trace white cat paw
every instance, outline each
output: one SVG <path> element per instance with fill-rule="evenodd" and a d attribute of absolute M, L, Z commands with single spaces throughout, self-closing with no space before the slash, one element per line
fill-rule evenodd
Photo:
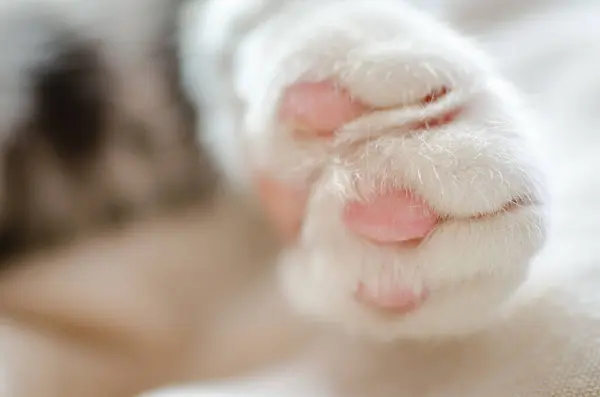
<path fill-rule="evenodd" d="M 343 324 L 351 329 L 387 338 L 459 335 L 485 327 L 527 277 L 529 261 L 542 246 L 545 238 L 544 195 L 538 166 L 527 136 L 528 131 L 516 98 L 475 47 L 449 29 L 397 1 L 350 1 L 319 4 L 302 2 L 267 23 L 248 38 L 240 53 L 245 66 L 235 84 L 246 105 L 243 140 L 253 166 L 284 184 L 310 191 L 297 241 L 282 254 L 281 270 L 284 290 L 298 308 L 316 318 Z"/>

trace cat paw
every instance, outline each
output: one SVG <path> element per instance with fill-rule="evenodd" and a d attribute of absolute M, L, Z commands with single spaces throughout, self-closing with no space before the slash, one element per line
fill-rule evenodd
<path fill-rule="evenodd" d="M 352 330 L 388 338 L 456 335 L 472 332 L 488 325 L 527 277 L 530 262 L 545 240 L 544 198 L 541 174 L 518 99 L 474 46 L 443 25 L 396 1 L 348 1 L 325 4 L 303 3 L 271 20 L 249 37 L 241 50 L 245 60 L 237 88 L 246 105 L 243 140 L 251 165 L 279 185 L 307 193 L 300 212 L 296 239 L 281 255 L 281 274 L 284 290 L 295 307 L 318 319 L 339 323 Z"/>

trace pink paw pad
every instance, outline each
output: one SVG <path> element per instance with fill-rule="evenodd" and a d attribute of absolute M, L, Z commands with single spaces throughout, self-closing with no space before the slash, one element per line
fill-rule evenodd
<path fill-rule="evenodd" d="M 425 201 L 406 190 L 399 190 L 378 195 L 366 202 L 351 202 L 347 204 L 343 216 L 343 220 L 348 229 L 360 236 L 370 241 L 381 244 L 388 244 L 414 242 L 421 240 L 431 233 L 437 227 L 439 218 Z"/>
<path fill-rule="evenodd" d="M 373 308 L 392 312 L 395 314 L 407 314 L 419 308 L 425 300 L 427 296 L 426 291 L 420 292 L 416 292 L 406 287 L 397 285 L 387 288 L 380 288 L 376 289 L 367 287 L 364 283 L 359 283 L 355 295 L 356 299 L 361 303 Z"/>
<path fill-rule="evenodd" d="M 316 83 L 299 83 L 294 85 L 287 90 L 280 105 L 279 116 L 281 120 L 290 124 L 294 129 L 294 134 L 297 139 L 326 138 L 331 138 L 337 129 L 344 124 L 361 116 L 369 110 L 367 106 L 352 98 L 348 91 L 330 82 L 318 82 Z"/>

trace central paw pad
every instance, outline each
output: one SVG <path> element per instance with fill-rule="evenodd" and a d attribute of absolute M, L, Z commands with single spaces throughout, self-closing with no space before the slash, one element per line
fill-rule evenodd
<path fill-rule="evenodd" d="M 385 244 L 418 242 L 431 233 L 437 226 L 439 217 L 428 205 L 425 201 L 415 196 L 410 192 L 403 189 L 385 194 L 378 195 L 366 202 L 351 202 L 346 205 L 344 213 L 344 223 L 350 230 L 364 238 L 376 243 Z"/>

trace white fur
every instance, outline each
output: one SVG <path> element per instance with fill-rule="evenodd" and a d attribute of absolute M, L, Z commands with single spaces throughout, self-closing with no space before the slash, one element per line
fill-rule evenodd
<path fill-rule="evenodd" d="M 231 119 L 237 128 L 209 130 L 217 157 L 231 174 L 242 179 L 245 161 L 268 170 L 286 182 L 303 183 L 317 170 L 321 177 L 314 183 L 298 245 L 283 252 L 280 265 L 284 289 L 293 304 L 310 317 L 340 324 L 340 328 L 397 341 L 382 349 L 351 344 L 331 348 L 337 367 L 346 368 L 341 395 L 380 395 L 488 397 L 555 395 L 565 392 L 585 395 L 594 387 L 590 382 L 600 371 L 598 349 L 600 320 L 594 310 L 600 303 L 594 284 L 598 282 L 597 211 L 592 198 L 598 195 L 598 182 L 585 176 L 584 161 L 594 161 L 594 149 L 564 152 L 571 143 L 549 126 L 532 124 L 527 107 L 477 47 L 447 27 L 399 1 L 291 1 L 274 12 L 267 12 L 236 44 L 193 47 L 205 67 L 219 72 L 218 61 L 231 52 L 231 70 L 220 76 L 228 82 L 213 80 L 204 93 L 237 98 L 235 104 L 216 98 L 219 119 Z M 371 246 L 347 232 L 340 220 L 341 209 L 349 199 L 365 196 L 382 185 L 408 187 L 418 192 L 440 213 L 458 218 L 498 210 L 514 197 L 529 197 L 535 205 L 481 221 L 456 220 L 445 225 L 417 250 L 405 251 Z M 317 81 L 333 77 L 363 101 L 388 110 L 370 114 L 343 127 L 332 143 L 297 143 L 287 127 L 278 123 L 275 114 L 284 89 L 297 81 Z M 413 314 L 384 318 L 355 302 L 352 291 L 360 280 L 376 288 L 383 282 L 395 282 L 415 289 L 428 288 L 432 297 Z M 467 110 L 460 120 L 422 135 L 409 135 L 399 127 L 408 121 L 417 120 L 426 112 L 439 112 L 459 103 Z M 203 18 L 235 25 L 241 16 L 225 7 L 234 3 L 216 0 Z M 410 106 L 440 85 L 449 86 L 453 93 L 429 110 Z M 581 389 L 566 381 L 564 371 L 583 378 Z M 241 36 L 230 36 L 220 24 L 221 43 Z M 206 41 L 214 28 L 205 26 L 200 35 Z M 367 138 L 359 149 L 348 150 L 349 145 Z M 259 12 L 265 1 L 254 4 L 251 13 Z M 451 377 L 442 374 L 441 367 L 454 371 Z M 186 74 L 194 76 L 193 66 Z"/>
<path fill-rule="evenodd" d="M 402 3 L 386 1 L 370 2 L 348 1 L 341 8 L 338 2 L 297 4 L 260 25 L 241 43 L 235 60 L 234 89 L 246 108 L 244 123 L 236 138 L 246 144 L 255 166 L 267 169 L 281 179 L 304 182 L 318 170 L 322 175 L 314 186 L 299 244 L 282 255 L 284 288 L 296 306 L 311 314 L 386 337 L 403 336 L 417 337 L 454 335 L 472 331 L 487 323 L 525 279 L 529 262 L 544 240 L 543 208 L 546 202 L 536 158 L 526 136 L 530 133 L 514 93 L 494 72 L 486 58 L 474 47 L 448 29 Z M 457 220 L 445 224 L 418 250 L 387 249 L 366 244 L 346 231 L 340 220 L 342 207 L 348 199 L 367 195 L 382 185 L 409 187 L 425 198 L 439 214 L 462 217 L 499 210 L 514 197 L 528 196 L 538 205 L 483 221 Z M 388 110 L 370 114 L 343 127 L 332 143 L 299 144 L 274 115 L 284 88 L 297 81 L 317 81 L 333 77 L 363 101 Z M 354 301 L 353 292 L 360 280 L 378 289 L 381 282 L 401 283 L 416 291 L 426 288 L 431 291 L 431 299 L 414 314 L 392 320 L 377 316 Z M 400 126 L 419 119 L 427 112 L 437 114 L 458 104 L 466 108 L 466 114 L 451 125 L 414 137 L 402 131 Z M 429 109 L 410 105 L 442 85 L 451 88 L 451 95 Z M 348 145 L 367 136 L 369 141 L 349 154 Z"/>

